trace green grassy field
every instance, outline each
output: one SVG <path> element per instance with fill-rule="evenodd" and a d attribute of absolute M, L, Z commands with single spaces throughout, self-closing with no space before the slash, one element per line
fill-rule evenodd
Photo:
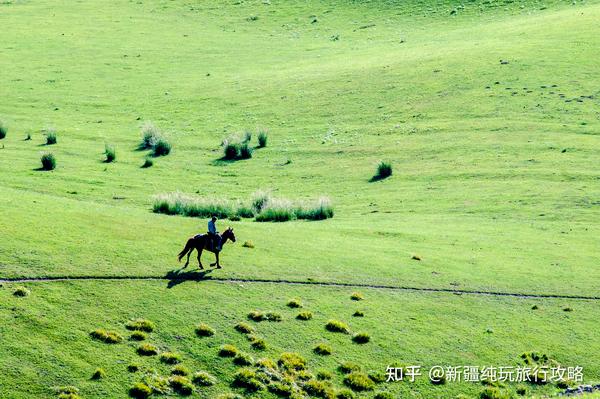
<path fill-rule="evenodd" d="M 206 230 L 206 220 L 152 213 L 153 195 L 176 192 L 227 200 L 247 200 L 256 190 L 269 189 L 277 196 L 303 201 L 328 195 L 336 212 L 331 220 L 276 223 L 220 220 L 219 227 L 234 226 L 238 243 L 227 244 L 221 258 L 224 269 L 208 274 L 217 278 L 360 284 L 560 296 L 598 296 L 600 227 L 600 104 L 595 54 L 600 51 L 600 3 L 555 1 L 386 2 L 160 1 L 71 2 L 14 0 L 1 2 L 0 118 L 9 131 L 0 144 L 0 279 L 84 276 L 151 277 L 172 276 L 180 267 L 175 258 L 189 236 Z M 127 363 L 137 357 L 130 342 L 111 347 L 91 340 L 88 332 L 99 327 L 123 331 L 128 318 L 145 317 L 157 323 L 156 344 L 182 353 L 190 368 L 207 370 L 220 381 L 211 389 L 197 389 L 196 396 L 209 398 L 230 390 L 234 366 L 214 354 L 221 343 L 249 344 L 231 327 L 255 307 L 284 313 L 284 322 L 259 326 L 272 347 L 267 354 L 275 359 L 283 351 L 297 351 L 307 356 L 310 366 L 332 369 L 343 360 L 359 361 L 365 369 L 384 371 L 387 363 L 514 365 L 523 351 L 538 350 L 565 364 L 584 366 L 587 382 L 600 380 L 600 371 L 590 356 L 598 342 L 594 322 L 598 301 L 477 296 L 364 289 L 369 318 L 351 318 L 350 287 L 185 281 L 167 290 L 168 281 L 133 280 L 5 283 L 0 291 L 0 363 L 0 398 L 54 397 L 52 386 L 79 386 L 82 397 L 123 397 L 139 376 L 126 372 Z M 446 398 L 479 394 L 481 385 L 449 383 L 438 387 L 423 380 L 413 384 L 384 384 L 378 387 L 399 397 Z M 223 162 L 221 140 L 237 133 L 267 129 L 268 146 L 255 150 L 252 159 Z M 137 151 L 144 121 L 154 121 L 174 146 L 169 156 L 155 158 L 153 167 L 141 168 L 148 151 Z M 360 346 L 323 330 L 328 318 L 339 318 L 372 334 L 372 342 Z M 294 296 L 310 302 L 316 318 L 306 323 L 295 321 L 285 302 Z M 219 331 L 213 340 L 197 343 L 193 326 L 204 320 Z M 380 159 L 393 162 L 393 176 L 376 182 L 369 182 Z M 329 339 L 336 352 L 327 360 L 311 353 L 312 344 Z M 55 171 L 40 171 L 40 154 L 49 151 L 58 159 Z M 43 130 L 51 127 L 57 130 L 58 144 L 46 146 Z M 116 147 L 116 163 L 103 163 L 105 143 Z M 95 367 L 103 367 L 109 375 L 102 381 L 88 380 Z M 529 386 L 530 394 L 555 394 L 558 388 Z M 11 296 L 17 284 L 32 289 L 26 299 Z M 146 366 L 169 371 L 150 359 Z M 251 240 L 255 249 L 241 246 Z"/>

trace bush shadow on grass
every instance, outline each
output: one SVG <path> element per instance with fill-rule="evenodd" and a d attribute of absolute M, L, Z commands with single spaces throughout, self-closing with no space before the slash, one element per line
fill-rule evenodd
<path fill-rule="evenodd" d="M 196 270 L 184 271 L 184 267 L 179 269 L 171 270 L 163 277 L 168 280 L 167 288 L 172 288 L 178 285 L 187 281 L 193 281 L 198 282 L 212 279 L 209 274 L 213 271 L 212 269 L 204 270 Z"/>

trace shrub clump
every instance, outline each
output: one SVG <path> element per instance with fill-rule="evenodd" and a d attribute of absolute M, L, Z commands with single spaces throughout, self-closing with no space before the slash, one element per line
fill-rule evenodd
<path fill-rule="evenodd" d="M 205 323 L 201 323 L 195 328 L 195 332 L 197 336 L 202 337 L 209 337 L 214 335 L 215 334 L 215 330 L 211 327 Z"/>
<path fill-rule="evenodd" d="M 306 321 L 312 319 L 313 315 L 312 312 L 308 311 L 301 311 L 296 317 L 296 319 Z"/>
<path fill-rule="evenodd" d="M 354 393 L 350 390 L 344 388 L 336 392 L 335 398 L 338 399 L 354 399 L 355 397 Z"/>
<path fill-rule="evenodd" d="M 329 345 L 322 343 L 320 343 L 314 347 L 313 350 L 316 354 L 321 355 L 331 355 L 332 351 L 332 349 Z"/>
<path fill-rule="evenodd" d="M 163 352 L 160 357 L 160 361 L 166 364 L 172 364 L 170 365 L 181 363 L 182 360 L 181 355 L 171 352 Z"/>
<path fill-rule="evenodd" d="M 104 369 L 100 368 L 97 368 L 94 372 L 91 377 L 92 380 L 98 380 L 102 379 L 106 377 L 106 373 Z"/>
<path fill-rule="evenodd" d="M 364 297 L 362 293 L 358 292 L 353 292 L 351 295 L 351 299 L 355 301 L 359 301 L 364 300 Z"/>
<path fill-rule="evenodd" d="M 338 368 L 342 373 L 347 374 L 352 373 L 350 372 L 360 371 L 361 367 L 356 363 L 348 361 L 345 361 L 338 366 Z"/>
<path fill-rule="evenodd" d="M 258 322 L 265 320 L 266 318 L 263 312 L 259 311 L 252 311 L 248 314 L 248 318 L 253 321 Z"/>
<path fill-rule="evenodd" d="M 241 366 L 248 366 L 253 364 L 254 360 L 251 356 L 247 354 L 242 352 L 238 352 L 235 356 L 233 360 L 234 364 Z"/>
<path fill-rule="evenodd" d="M 242 247 L 247 248 L 251 248 L 249 249 L 255 248 L 255 247 L 254 243 L 250 240 L 248 240 L 243 243 Z"/>
<path fill-rule="evenodd" d="M 364 317 L 364 312 L 360 310 L 356 310 L 353 314 L 354 317 Z"/>
<path fill-rule="evenodd" d="M 279 313 L 273 312 L 266 312 L 265 315 L 266 320 L 272 322 L 278 322 L 282 321 L 282 317 Z"/>
<path fill-rule="evenodd" d="M 45 132 L 46 136 L 46 145 L 53 145 L 57 143 L 57 134 L 55 130 L 51 128 L 47 128 Z"/>
<path fill-rule="evenodd" d="M 52 153 L 43 153 L 41 157 L 41 159 L 42 169 L 47 171 L 54 170 L 56 167 L 56 159 Z"/>
<path fill-rule="evenodd" d="M 25 297 L 29 295 L 31 291 L 26 288 L 21 286 L 19 287 L 17 287 L 13 293 L 14 296 L 21 297 Z"/>
<path fill-rule="evenodd" d="M 256 350 L 266 350 L 267 346 L 267 345 L 266 341 L 262 338 L 254 335 L 249 337 L 250 339 L 252 348 Z"/>
<path fill-rule="evenodd" d="M 377 165 L 376 174 L 373 176 L 371 180 L 374 181 L 381 180 L 386 178 L 392 175 L 392 165 L 390 162 L 382 161 Z"/>
<path fill-rule="evenodd" d="M 121 342 L 123 339 L 121 335 L 116 332 L 104 330 L 105 329 L 96 329 L 89 334 L 94 339 L 110 344 L 115 344 Z"/>
<path fill-rule="evenodd" d="M 141 331 L 135 331 L 131 334 L 130 338 L 131 340 L 138 341 L 142 341 L 147 339 L 147 335 L 145 332 Z"/>
<path fill-rule="evenodd" d="M 8 130 L 8 129 L 4 123 L 0 119 L 0 139 L 4 139 L 6 137 Z"/>
<path fill-rule="evenodd" d="M 332 389 L 328 383 L 324 381 L 316 380 L 309 380 L 301 387 L 308 395 L 321 398 L 334 398 L 334 393 Z"/>
<path fill-rule="evenodd" d="M 176 392 L 181 395 L 187 396 L 193 394 L 194 387 L 187 377 L 176 375 L 169 378 L 169 383 L 172 388 Z"/>
<path fill-rule="evenodd" d="M 287 306 L 291 308 L 298 308 L 302 307 L 302 304 L 300 300 L 295 298 L 288 301 Z"/>
<path fill-rule="evenodd" d="M 256 372 L 254 370 L 247 368 L 243 368 L 234 373 L 233 384 L 234 386 L 244 388 L 249 391 L 259 391 L 264 389 L 264 386 L 257 378 Z"/>
<path fill-rule="evenodd" d="M 151 321 L 144 319 L 135 319 L 137 320 L 133 320 L 129 321 L 126 325 L 127 330 L 139 331 L 150 332 L 154 331 L 155 327 L 154 323 Z"/>
<path fill-rule="evenodd" d="M 263 148 L 267 146 L 268 136 L 266 131 L 261 129 L 258 134 L 258 146 L 259 148 Z"/>
<path fill-rule="evenodd" d="M 364 344 L 369 342 L 370 340 L 370 335 L 366 332 L 358 332 L 360 333 L 356 333 L 352 338 L 352 341 L 358 344 Z"/>
<path fill-rule="evenodd" d="M 158 348 L 154 345 L 148 343 L 144 344 L 143 344 L 137 348 L 137 353 L 141 356 L 153 356 L 158 354 Z"/>
<path fill-rule="evenodd" d="M 190 374 L 190 370 L 184 366 L 179 364 L 180 365 L 176 365 L 171 371 L 171 374 L 174 375 L 187 376 Z"/>
<path fill-rule="evenodd" d="M 325 326 L 328 331 L 333 332 L 337 332 L 347 334 L 351 333 L 350 332 L 350 330 L 348 326 L 344 323 L 340 321 L 334 320 L 329 320 Z"/>
<path fill-rule="evenodd" d="M 160 137 L 156 142 L 153 147 L 152 151 L 152 155 L 155 157 L 168 155 L 171 152 L 172 146 L 164 137 Z"/>
<path fill-rule="evenodd" d="M 192 377 L 192 382 L 197 385 L 202 386 L 210 386 L 215 385 L 217 381 L 215 377 L 214 377 L 210 374 L 204 371 L 199 371 L 195 373 L 194 373 Z"/>
<path fill-rule="evenodd" d="M 345 376 L 344 380 L 344 384 L 350 388 L 355 391 L 364 391 L 373 390 L 376 384 L 364 373 L 356 371 L 353 371 Z"/>
<path fill-rule="evenodd" d="M 290 352 L 285 352 L 280 355 L 280 357 L 278 361 L 278 365 L 284 369 L 290 371 L 298 371 L 306 369 L 306 360 L 300 355 L 296 353 Z"/>
<path fill-rule="evenodd" d="M 116 159 L 116 151 L 113 145 L 105 144 L 105 149 L 104 153 L 106 158 L 105 161 L 107 163 L 111 163 L 115 161 Z"/>
<path fill-rule="evenodd" d="M 254 332 L 254 328 L 248 324 L 244 322 L 240 322 L 234 327 L 236 331 L 237 331 L 243 334 L 251 334 Z"/>
<path fill-rule="evenodd" d="M 373 399 L 394 399 L 394 397 L 391 393 L 387 392 L 379 392 L 377 393 L 376 393 Z"/>
<path fill-rule="evenodd" d="M 226 345 L 221 346 L 219 350 L 219 356 L 222 357 L 234 357 L 238 354 L 238 350 L 235 346 L 228 344 L 224 344 Z"/>
<path fill-rule="evenodd" d="M 127 370 L 130 372 L 134 373 L 140 370 L 140 366 L 137 364 L 132 363 L 127 366 Z"/>
<path fill-rule="evenodd" d="M 141 167 L 143 168 L 147 168 L 153 166 L 154 162 L 152 158 L 148 157 L 146 157 L 144 161 L 144 162 Z"/>
<path fill-rule="evenodd" d="M 328 370 L 321 369 L 323 370 L 317 370 L 316 378 L 319 380 L 329 380 L 333 379 L 333 373 Z"/>
<path fill-rule="evenodd" d="M 145 384 L 141 382 L 137 382 L 134 386 L 130 388 L 129 393 L 129 394 L 132 398 L 139 399 L 144 399 L 150 397 L 152 393 L 152 389 Z"/>

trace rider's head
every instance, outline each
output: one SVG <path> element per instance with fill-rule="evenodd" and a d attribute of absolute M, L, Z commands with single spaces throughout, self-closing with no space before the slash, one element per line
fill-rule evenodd
<path fill-rule="evenodd" d="M 211 218 L 212 221 L 215 222 L 217 221 L 217 218 L 214 214 Z"/>

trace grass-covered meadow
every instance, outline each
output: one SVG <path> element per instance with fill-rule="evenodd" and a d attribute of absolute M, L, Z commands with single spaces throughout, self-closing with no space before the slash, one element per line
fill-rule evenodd
<path fill-rule="evenodd" d="M 543 352 L 565 365 L 584 365 L 587 382 L 600 382 L 600 372 L 592 354 L 598 352 L 596 326 L 599 301 L 482 296 L 359 288 L 364 300 L 352 300 L 353 288 L 197 280 L 193 266 L 180 275 L 176 256 L 190 236 L 206 231 L 206 215 L 218 212 L 220 230 L 233 226 L 238 243 L 227 243 L 221 256 L 222 270 L 207 273 L 220 279 L 320 282 L 555 295 L 599 297 L 600 197 L 600 110 L 597 63 L 600 5 L 597 1 L 382 1 L 143 1 L 85 2 L 8 0 L 0 3 L 0 166 L 0 279 L 70 276 L 164 278 L 159 280 L 0 282 L 0 398 L 59 397 L 58 387 L 76 386 L 82 398 L 126 397 L 135 383 L 166 385 L 167 397 L 183 394 L 190 382 L 195 397 L 214 398 L 229 392 L 257 398 L 275 397 L 261 377 L 246 371 L 234 377 L 242 365 L 266 356 L 276 362 L 284 351 L 301 354 L 308 369 L 295 371 L 292 386 L 314 391 L 351 389 L 337 366 L 347 361 L 359 363 L 365 372 L 384 371 L 388 363 L 514 365 L 525 351 Z M 396 397 L 435 398 L 477 397 L 484 386 L 461 383 L 432 384 L 423 379 L 413 384 L 375 384 L 373 391 L 353 391 L 356 398 L 373 398 L 381 390 Z M 128 330 L 125 324 L 141 318 L 155 323 L 154 331 Z M 218 357 L 219 348 L 229 343 L 242 352 L 236 360 Z M 281 322 L 249 320 L 251 311 L 277 313 Z M 558 393 L 558 387 L 527 385 L 527 395 Z M 180 370 L 160 359 L 166 351 L 180 357 Z M 348 326 L 348 333 L 327 330 L 329 320 Z M 138 356 L 141 345 L 155 346 L 158 355 Z M 255 330 L 245 335 L 234 328 L 242 321 Z M 246 388 L 257 381 L 266 389 L 250 395 Z M 510 385 L 501 394 L 516 395 L 518 387 Z"/>

